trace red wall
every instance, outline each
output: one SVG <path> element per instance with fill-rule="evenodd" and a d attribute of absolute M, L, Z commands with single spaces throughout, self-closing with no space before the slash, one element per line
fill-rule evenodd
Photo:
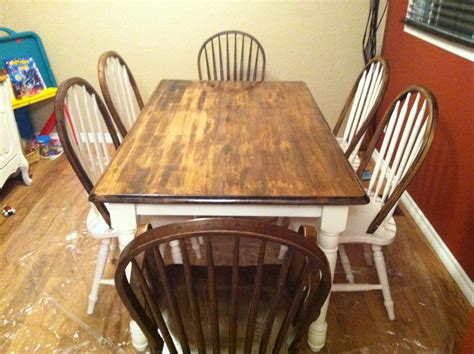
<path fill-rule="evenodd" d="M 428 156 L 409 188 L 409 192 L 471 279 L 474 279 L 474 200 L 473 196 L 474 166 L 474 63 L 455 55 L 404 32 L 402 20 L 405 16 L 408 0 L 391 0 L 389 6 L 382 53 L 390 64 L 391 74 L 388 88 L 379 113 L 384 112 L 390 103 L 400 91 L 412 84 L 421 84 L 431 89 L 437 99 L 439 108 L 438 126 L 436 131 L 435 138 Z"/>

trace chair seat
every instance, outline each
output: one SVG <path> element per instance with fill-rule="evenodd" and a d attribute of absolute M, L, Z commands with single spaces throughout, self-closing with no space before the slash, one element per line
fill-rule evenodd
<path fill-rule="evenodd" d="M 106 238 L 119 237 L 116 231 L 110 228 L 101 215 L 95 206 L 92 203 L 87 217 L 86 224 L 88 232 L 92 237 L 100 239 L 102 238 Z"/>
<path fill-rule="evenodd" d="M 363 205 L 352 206 L 349 208 L 349 212 L 346 230 L 340 234 L 339 242 L 340 244 L 351 243 L 366 243 L 381 246 L 391 244 L 396 234 L 396 226 L 394 218 L 392 217 L 383 225 L 380 226 L 374 234 L 369 234 L 366 232 L 370 224 L 380 209 L 380 203 L 371 198 L 369 204 Z"/>
<path fill-rule="evenodd" d="M 239 278 L 238 291 L 239 295 L 238 310 L 236 352 L 243 354 L 248 317 L 244 314 L 248 312 L 254 288 L 255 267 L 249 266 L 239 268 Z M 232 267 L 215 267 L 216 287 L 218 301 L 220 342 L 220 352 L 228 352 L 229 314 L 229 301 L 228 297 Z M 275 292 L 275 287 L 280 269 L 278 265 L 264 264 L 264 271 L 265 276 L 262 280 L 259 307 L 264 310 L 257 317 L 253 343 L 252 353 L 257 353 L 265 324 L 265 320 Z M 207 295 L 208 290 L 207 275 L 207 266 L 193 266 L 192 269 L 200 312 L 207 352 L 212 352 L 211 325 L 212 321 L 211 310 Z M 182 265 L 167 265 L 167 275 L 172 284 L 180 312 L 190 317 L 192 311 L 187 296 L 186 282 Z M 278 329 L 284 320 L 285 310 L 290 306 L 292 297 L 285 288 L 275 319 L 274 328 Z M 197 345 L 194 335 L 196 328 L 192 321 L 188 320 L 183 322 L 185 330 L 188 335 L 188 340 L 191 348 L 196 349 Z M 164 310 L 164 317 L 173 335 L 177 335 L 177 329 L 171 318 L 170 311 Z M 285 341 L 294 338 L 294 329 L 291 325 Z M 157 293 L 165 293 L 159 281 L 155 279 Z M 166 309 L 167 304 L 165 297 L 160 297 L 160 308 Z M 277 331 L 273 329 L 269 342 L 273 344 L 276 340 Z M 287 353 L 288 349 L 284 348 L 280 353 Z"/>
<path fill-rule="evenodd" d="M 351 162 L 351 166 L 352 166 L 354 171 L 357 171 L 361 161 L 358 155 L 356 153 L 356 156 L 351 155 L 351 158 L 348 160 L 351 160 L 353 156 L 353 161 Z M 343 151 L 345 152 L 346 148 L 347 150 L 348 144 L 346 143 L 344 143 L 343 137 L 336 137 L 336 140 Z"/>

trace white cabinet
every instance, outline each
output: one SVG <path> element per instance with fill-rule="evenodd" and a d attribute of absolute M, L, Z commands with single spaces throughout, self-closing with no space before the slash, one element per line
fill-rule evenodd
<path fill-rule="evenodd" d="M 11 102 L 10 92 L 9 83 L 4 77 L 0 77 L 0 188 L 2 188 L 8 177 L 19 169 L 21 170 L 23 181 L 28 185 L 32 184 L 28 172 L 28 162 L 24 156 L 20 142 L 19 134 L 15 119 Z"/>

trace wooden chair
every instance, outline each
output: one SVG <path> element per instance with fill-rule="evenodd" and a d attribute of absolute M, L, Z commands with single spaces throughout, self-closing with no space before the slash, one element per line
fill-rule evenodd
<path fill-rule="evenodd" d="M 309 326 L 317 317 L 330 289 L 331 278 L 326 257 L 315 245 L 315 229 L 309 227 L 301 228 L 299 233 L 278 226 L 251 220 L 231 218 L 208 218 L 168 225 L 147 231 L 132 241 L 121 254 L 115 277 L 115 281 L 118 293 L 133 318 L 146 335 L 152 352 L 162 352 L 164 344 L 171 353 L 237 352 L 252 353 L 279 352 L 283 349 L 296 352 Z M 162 255 L 162 246 L 175 241 L 179 243 L 182 254 L 183 263 L 179 265 L 173 264 L 170 259 Z M 190 250 L 192 237 L 202 237 L 204 241 L 203 256 L 198 260 Z M 279 245 L 286 245 L 288 251 L 283 261 L 278 260 Z M 126 275 L 126 269 L 131 267 L 131 282 Z"/>
<path fill-rule="evenodd" d="M 395 316 L 385 263 L 381 247 L 392 243 L 396 234 L 396 224 L 392 215 L 402 195 L 425 159 L 433 138 L 437 121 L 437 104 L 435 98 L 428 89 L 418 86 L 413 86 L 402 92 L 393 102 L 378 126 L 358 169 L 357 174 L 360 178 L 372 159 L 375 163 L 367 191 L 370 200 L 370 204 L 350 207 L 347 228 L 339 237 L 339 242 L 341 246 L 347 243 L 367 244 L 371 246 L 374 260 L 380 284 L 355 284 L 349 260 L 345 252 L 340 252 L 341 260 L 349 284 L 333 284 L 332 291 L 359 291 L 382 290 L 385 305 L 389 319 L 393 320 Z"/>
<path fill-rule="evenodd" d="M 202 45 L 199 51 L 197 60 L 199 77 L 200 80 L 241 81 L 263 81 L 265 76 L 265 67 L 266 61 L 264 49 L 258 40 L 250 34 L 240 31 L 234 30 L 220 32 L 208 38 Z"/>
<path fill-rule="evenodd" d="M 379 105 L 386 90 L 389 77 L 389 66 L 385 59 L 381 57 L 376 57 L 367 63 L 357 79 L 348 97 L 338 120 L 333 131 L 336 136 L 341 132 L 344 122 L 345 126 L 342 136 L 337 137 L 338 142 L 346 154 L 349 161 L 356 171 L 360 162 L 358 154 L 360 148 L 366 132 L 374 118 Z M 350 150 L 347 148 L 352 147 Z"/>
<path fill-rule="evenodd" d="M 95 90 L 88 82 L 80 78 L 73 78 L 65 81 L 59 86 L 55 101 L 55 110 L 58 134 L 64 147 L 65 154 L 88 195 L 109 164 L 114 153 L 120 143 L 119 137 L 115 130 L 113 121 L 110 117 L 104 104 Z M 106 206 L 101 203 L 91 204 L 91 209 L 87 217 L 87 231 L 93 237 L 101 240 L 98 257 L 89 298 L 87 313 L 92 314 L 97 301 L 100 284 L 115 285 L 112 279 L 103 279 L 104 272 L 109 252 L 116 248 L 115 241 L 118 235 L 111 227 L 110 216 Z M 173 217 L 175 218 L 158 217 L 147 220 L 155 225 L 179 221 L 187 218 Z M 193 248 L 198 258 L 200 254 L 198 239 L 193 239 Z"/>
<path fill-rule="evenodd" d="M 64 148 L 65 153 L 88 196 L 110 161 L 114 151 L 119 145 L 119 140 L 108 112 L 99 95 L 87 81 L 79 78 L 72 78 L 60 84 L 55 100 L 55 111 L 57 122 L 57 131 Z M 118 236 L 110 227 L 110 216 L 104 204 L 98 203 L 92 205 L 87 218 L 87 231 L 93 237 L 101 240 L 99 251 L 88 304 L 87 313 L 92 314 L 97 301 L 100 284 L 114 285 L 112 279 L 102 279 L 104 272 L 108 255 L 112 245 L 111 240 Z M 113 149 L 108 141 L 110 135 Z"/>
<path fill-rule="evenodd" d="M 144 105 L 142 98 L 135 80 L 129 68 L 121 56 L 117 53 L 113 51 L 109 51 L 102 54 L 99 59 L 98 66 L 98 74 L 100 87 L 105 101 L 117 128 L 123 139 L 127 133 L 133 125 Z"/>

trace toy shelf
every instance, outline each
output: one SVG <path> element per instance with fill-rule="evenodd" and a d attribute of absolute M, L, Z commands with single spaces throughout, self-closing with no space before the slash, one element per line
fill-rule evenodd
<path fill-rule="evenodd" d="M 12 99 L 12 103 L 13 109 L 16 109 L 42 101 L 55 96 L 57 91 L 57 87 L 51 87 L 45 89 L 40 93 L 36 95 L 24 97 L 20 99 Z"/>

